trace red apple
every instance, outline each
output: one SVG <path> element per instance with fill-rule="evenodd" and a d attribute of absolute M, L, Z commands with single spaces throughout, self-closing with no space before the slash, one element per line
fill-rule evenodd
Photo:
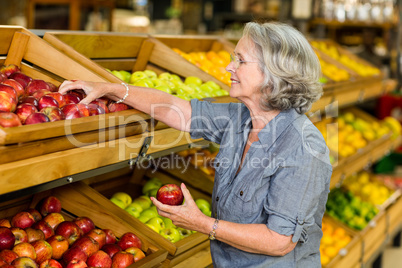
<path fill-rule="evenodd" d="M 134 260 L 134 262 L 136 262 L 146 257 L 145 253 L 139 248 L 137 247 L 129 247 L 131 248 L 127 248 L 125 251 L 129 253 L 133 254 Z"/>
<path fill-rule="evenodd" d="M 21 72 L 13 72 L 15 73 L 11 74 L 9 78 L 12 79 L 13 79 L 20 83 L 23 87 L 25 89 L 29 82 L 32 81 L 32 78 L 28 76 Z"/>
<path fill-rule="evenodd" d="M 50 226 L 53 230 L 55 230 L 58 224 L 64 221 L 64 218 L 62 214 L 57 212 L 53 212 L 49 214 L 47 214 L 44 218 L 44 219 Z"/>
<path fill-rule="evenodd" d="M 22 124 L 25 124 L 25 121 L 28 116 L 36 112 L 38 112 L 37 108 L 33 105 L 29 103 L 23 103 L 18 105 L 15 111 L 15 113 L 19 118 Z"/>
<path fill-rule="evenodd" d="M 90 237 L 86 236 L 79 238 L 78 240 L 74 242 L 73 246 L 77 246 L 84 250 L 87 255 L 90 256 L 94 253 L 98 251 L 100 249 L 99 244 L 97 241 Z"/>
<path fill-rule="evenodd" d="M 113 243 L 108 243 L 104 245 L 101 249 L 102 250 L 105 252 L 112 258 L 117 252 L 122 251 L 122 250 L 117 244 Z"/>
<path fill-rule="evenodd" d="M 33 208 L 29 208 L 25 210 L 26 212 L 30 213 L 33 217 L 35 221 L 36 222 L 42 219 L 42 216 L 39 211 Z"/>
<path fill-rule="evenodd" d="M 55 92 L 59 91 L 58 90 L 58 87 L 52 83 L 50 82 L 46 82 L 48 85 L 50 89 L 50 91 Z"/>
<path fill-rule="evenodd" d="M 56 235 L 61 235 L 67 239 L 69 243 L 69 245 L 72 245 L 75 241 L 81 237 L 81 231 L 77 224 L 76 224 L 72 221 L 63 221 L 56 227 L 55 232 Z"/>
<path fill-rule="evenodd" d="M 22 125 L 21 122 L 20 118 L 15 114 L 11 112 L 0 112 L 0 126 L 4 127 L 4 128 L 20 126 Z"/>
<path fill-rule="evenodd" d="M 13 260 L 19 257 L 17 253 L 16 253 L 10 249 L 4 249 L 0 251 L 0 258 L 6 262 L 6 263 L 11 264 Z"/>
<path fill-rule="evenodd" d="M 16 259 L 10 264 L 15 268 L 38 268 L 38 264 L 35 261 L 35 260 L 29 257 L 20 257 Z"/>
<path fill-rule="evenodd" d="M 15 237 L 11 230 L 9 228 L 5 227 L 0 227 L 0 250 L 7 249 L 12 249 L 15 243 Z"/>
<path fill-rule="evenodd" d="M 72 119 L 77 118 L 84 117 L 84 116 L 78 107 L 77 104 L 66 104 L 66 105 L 61 108 L 61 109 L 65 116 L 65 119 Z"/>
<path fill-rule="evenodd" d="M 117 243 L 121 248 L 123 250 L 124 250 L 130 247 L 136 247 L 141 248 L 142 246 L 142 242 L 134 233 L 128 232 L 122 235 L 120 239 Z"/>
<path fill-rule="evenodd" d="M 0 86 L 0 90 L 1 92 L 5 92 L 9 93 L 18 103 L 18 97 L 17 92 L 12 86 L 1 83 Z"/>
<path fill-rule="evenodd" d="M 50 91 L 50 87 L 45 81 L 38 79 L 33 79 L 33 80 L 29 82 L 25 89 L 26 93 L 31 96 L 33 95 L 33 93 L 41 89 L 45 89 Z"/>
<path fill-rule="evenodd" d="M 89 105 L 78 103 L 80 104 L 76 104 L 78 108 L 83 115 L 85 117 L 86 117 L 90 116 L 90 112 L 88 106 Z"/>
<path fill-rule="evenodd" d="M 41 263 L 40 264 L 39 268 L 63 268 L 62 266 L 57 260 L 53 259 L 49 259 L 47 260 L 46 260 Z"/>
<path fill-rule="evenodd" d="M 8 77 L 10 77 L 13 73 L 18 72 L 20 72 L 21 71 L 19 67 L 17 65 L 13 64 L 7 64 L 9 65 L 4 65 L 0 68 L 0 72 L 4 74 Z"/>
<path fill-rule="evenodd" d="M 28 240 L 28 236 L 25 230 L 17 227 L 11 227 L 10 229 L 13 233 L 15 237 L 15 241 L 14 245 L 16 245 L 22 242 L 29 242 Z"/>
<path fill-rule="evenodd" d="M 123 268 L 127 267 L 133 263 L 134 263 L 134 258 L 133 254 L 123 251 L 119 251 L 121 252 L 117 252 L 112 258 L 112 268 Z"/>
<path fill-rule="evenodd" d="M 6 227 L 11 228 L 11 224 L 9 220 L 5 218 L 4 219 L 0 219 L 0 227 Z"/>
<path fill-rule="evenodd" d="M 95 225 L 93 221 L 89 218 L 84 216 L 82 217 L 78 217 L 72 220 L 80 227 L 80 228 L 83 232 L 84 235 L 93 229 L 95 229 Z"/>
<path fill-rule="evenodd" d="M 39 107 L 38 105 L 39 110 L 41 110 L 46 107 L 54 107 L 59 108 L 59 104 L 56 99 L 49 95 L 43 95 L 39 100 Z"/>
<path fill-rule="evenodd" d="M 52 236 L 46 240 L 51 246 L 53 251 L 52 252 L 52 258 L 57 260 L 61 258 L 64 253 L 68 250 L 69 246 L 68 240 L 64 237 L 60 235 L 54 235 Z"/>
<path fill-rule="evenodd" d="M 39 99 L 45 95 L 49 94 L 50 92 L 51 94 L 51 91 L 47 89 L 40 89 L 36 91 L 31 95 L 31 96 L 35 98 L 39 101 Z"/>
<path fill-rule="evenodd" d="M 30 243 L 26 242 L 22 242 L 14 246 L 12 250 L 16 253 L 17 253 L 19 257 L 29 257 L 33 259 L 34 261 L 36 258 L 36 253 L 34 247 Z"/>
<path fill-rule="evenodd" d="M 112 243 L 116 243 L 117 239 L 115 233 L 110 229 L 103 229 L 104 233 L 105 231 L 106 237 L 106 244 Z"/>
<path fill-rule="evenodd" d="M 27 96 L 25 97 L 20 100 L 19 104 L 28 103 L 32 104 L 33 105 L 38 109 L 39 103 L 37 99 L 35 97 L 31 96 Z"/>
<path fill-rule="evenodd" d="M 42 123 L 50 122 L 50 119 L 44 113 L 36 112 L 27 117 L 25 121 L 25 125 L 35 124 Z"/>
<path fill-rule="evenodd" d="M 67 268 L 81 268 L 88 267 L 85 261 L 76 259 L 74 259 L 68 263 L 66 267 Z"/>
<path fill-rule="evenodd" d="M 6 75 L 1 72 L 0 73 L 0 82 L 4 81 L 4 80 L 8 79 Z"/>
<path fill-rule="evenodd" d="M 3 81 L 2 84 L 8 85 L 12 87 L 13 87 L 17 94 L 17 100 L 20 99 L 25 96 L 25 92 L 24 88 L 20 83 L 13 79 L 7 79 Z"/>
<path fill-rule="evenodd" d="M 30 227 L 35 223 L 35 219 L 33 217 L 29 212 L 23 211 L 14 215 L 11 220 L 11 225 L 12 227 L 16 227 L 24 229 Z"/>
<path fill-rule="evenodd" d="M 45 239 L 45 235 L 43 231 L 39 229 L 35 229 L 31 227 L 27 228 L 26 227 L 25 231 L 27 234 L 28 238 L 28 242 L 31 243 L 38 240 L 43 240 Z"/>
<path fill-rule="evenodd" d="M 108 106 L 108 100 L 106 99 L 105 99 L 100 98 L 96 99 L 89 104 L 95 104 L 102 108 L 105 112 L 105 113 L 109 113 L 109 110 L 107 104 Z"/>
<path fill-rule="evenodd" d="M 31 244 L 34 248 L 36 253 L 36 259 L 35 259 L 38 264 L 42 263 L 43 261 L 48 260 L 52 258 L 52 248 L 50 244 L 47 241 L 43 240 L 39 240 L 31 243 Z"/>
<path fill-rule="evenodd" d="M 54 98 L 58 103 L 59 104 L 59 108 L 64 107 L 62 106 L 66 105 L 66 101 L 65 100 L 64 95 L 60 94 L 62 93 L 56 92 L 52 92 L 45 95 L 50 96 Z"/>
<path fill-rule="evenodd" d="M 15 98 L 9 93 L 8 93 L 4 91 L 0 91 L 0 112 L 14 112 L 16 108 L 17 104 L 17 102 Z"/>
<path fill-rule="evenodd" d="M 121 111 L 129 109 L 128 105 L 127 105 L 123 103 L 117 103 L 113 102 L 108 105 L 108 109 L 110 113 L 114 112 Z"/>
<path fill-rule="evenodd" d="M 2 267 L 4 265 L 9 265 L 7 262 L 0 258 L 0 267 Z"/>
<path fill-rule="evenodd" d="M 82 90 L 71 90 L 73 91 L 69 91 L 68 93 L 74 95 L 76 95 L 80 100 L 80 101 L 85 98 L 86 95 L 84 91 Z"/>
<path fill-rule="evenodd" d="M 60 213 L 62 208 L 60 200 L 57 197 L 53 196 L 48 196 L 40 201 L 38 205 L 38 211 L 43 215 L 41 216 L 46 216 L 51 213 Z"/>
<path fill-rule="evenodd" d="M 49 118 L 50 122 L 61 121 L 59 120 L 64 120 L 64 115 L 62 111 L 57 107 L 46 107 L 42 109 L 41 108 L 40 112 L 43 113 Z"/>
<path fill-rule="evenodd" d="M 112 260 L 108 254 L 101 250 L 99 250 L 90 256 L 89 256 L 87 260 L 87 265 L 90 267 L 94 267 L 111 268 L 112 264 Z"/>
<path fill-rule="evenodd" d="M 65 263 L 67 264 L 74 259 L 81 260 L 85 262 L 86 262 L 88 257 L 87 255 L 80 247 L 76 246 L 72 246 L 63 254 L 62 258 L 64 262 Z"/>
<path fill-rule="evenodd" d="M 166 184 L 158 189 L 156 196 L 157 200 L 164 204 L 175 206 L 180 205 L 183 203 L 184 197 L 180 187 L 178 185 L 174 184 Z"/>
<path fill-rule="evenodd" d="M 105 114 L 105 110 L 103 108 L 96 104 L 92 103 L 88 104 L 89 115 L 92 116 L 94 115 Z"/>
<path fill-rule="evenodd" d="M 91 237 L 99 243 L 99 248 L 102 248 L 106 243 L 106 233 L 101 229 L 96 229 L 98 228 L 94 229 L 93 229 L 85 235 Z"/>
<path fill-rule="evenodd" d="M 55 215 L 52 215 L 52 217 L 48 217 L 52 214 L 50 214 L 47 216 L 48 218 L 47 220 L 46 217 L 41 220 L 40 220 L 32 225 L 32 228 L 40 230 L 44 233 L 45 239 L 47 239 L 52 236 L 54 235 L 54 230 L 50 224 L 48 223 L 54 224 L 58 223 L 56 222 L 61 220 L 61 219 Z"/>
<path fill-rule="evenodd" d="M 77 95 L 69 93 L 65 93 L 67 94 L 64 94 L 65 103 L 68 104 L 78 104 L 81 100 Z"/>

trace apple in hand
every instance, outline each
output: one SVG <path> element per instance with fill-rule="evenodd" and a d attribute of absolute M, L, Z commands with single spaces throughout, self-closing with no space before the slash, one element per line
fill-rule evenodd
<path fill-rule="evenodd" d="M 12 250 L 16 253 L 17 253 L 19 257 L 29 257 L 33 259 L 34 261 L 36 258 L 36 253 L 34 247 L 30 243 L 26 242 L 22 242 L 14 246 Z"/>
<path fill-rule="evenodd" d="M 93 229 L 95 229 L 95 225 L 93 221 L 89 217 L 81 216 L 83 217 L 78 217 L 72 220 L 74 221 L 83 232 L 84 235 Z"/>
<path fill-rule="evenodd" d="M 15 113 L 9 112 L 0 112 L 0 126 L 5 127 L 3 128 L 22 126 L 20 118 Z"/>
<path fill-rule="evenodd" d="M 34 247 L 36 255 L 36 259 L 35 259 L 38 264 L 41 264 L 43 261 L 48 260 L 52 258 L 52 252 L 53 250 L 51 246 L 47 241 L 43 240 L 39 240 L 34 242 L 33 242 L 30 244 Z"/>
<path fill-rule="evenodd" d="M 17 253 L 16 253 L 10 249 L 4 249 L 0 251 L 0 258 L 6 262 L 6 263 L 11 264 L 13 260 L 19 257 Z"/>
<path fill-rule="evenodd" d="M 27 257 L 18 257 L 20 258 L 16 258 L 11 264 L 14 268 L 38 268 L 38 265 L 33 258 Z"/>
<path fill-rule="evenodd" d="M 88 236 L 85 236 L 78 239 L 78 240 L 74 242 L 73 246 L 77 246 L 84 250 L 85 253 L 89 256 L 96 252 L 100 249 L 99 244 L 97 241 L 92 238 Z"/>
<path fill-rule="evenodd" d="M 22 228 L 22 229 L 30 227 L 35 223 L 35 220 L 32 215 L 28 212 L 22 211 L 23 212 L 19 212 L 12 217 L 11 222 L 11 226 L 14 227 Z"/>
<path fill-rule="evenodd" d="M 0 112 L 14 112 L 16 108 L 17 104 L 17 102 L 15 98 L 10 94 L 4 91 L 0 91 Z"/>
<path fill-rule="evenodd" d="M 134 263 L 134 255 L 130 253 L 124 251 L 120 251 L 120 252 L 115 253 L 112 258 L 112 268 L 123 268 L 127 267 L 133 263 Z"/>
<path fill-rule="evenodd" d="M 39 268 L 63 268 L 62 266 L 57 260 L 53 259 L 49 259 L 47 260 L 46 260 L 41 263 L 40 264 Z"/>
<path fill-rule="evenodd" d="M 122 250 L 117 244 L 113 243 L 108 243 L 104 245 L 101 249 L 101 250 L 105 252 L 112 258 L 117 252 L 122 251 Z"/>
<path fill-rule="evenodd" d="M 119 241 L 117 243 L 120 247 L 123 251 L 124 250 L 130 247 L 135 247 L 142 248 L 142 243 L 141 241 L 134 233 L 130 232 L 126 232 L 121 236 Z"/>
<path fill-rule="evenodd" d="M 47 115 L 43 114 L 45 113 L 35 112 L 27 117 L 25 121 L 25 125 L 36 124 L 41 123 L 50 122 L 50 120 Z"/>
<path fill-rule="evenodd" d="M 7 249 L 12 249 L 15 243 L 15 237 L 11 230 L 9 228 L 5 227 L 0 227 L 0 250 Z"/>
<path fill-rule="evenodd" d="M 57 260 L 61 258 L 66 251 L 68 250 L 69 246 L 69 244 L 66 238 L 60 235 L 53 235 L 46 240 L 50 245 L 52 248 L 52 258 Z"/>
<path fill-rule="evenodd" d="M 63 221 L 56 227 L 55 232 L 56 235 L 61 235 L 67 239 L 69 243 L 69 245 L 72 245 L 75 241 L 81 237 L 81 230 L 78 226 L 77 224 L 72 221 Z"/>
<path fill-rule="evenodd" d="M 14 235 L 15 237 L 15 241 L 14 245 L 16 245 L 22 242 L 29 242 L 27 232 L 25 230 L 18 227 L 11 227 L 10 229 Z"/>
<path fill-rule="evenodd" d="M 47 222 L 54 231 L 58 225 L 59 224 L 64 221 L 64 218 L 62 214 L 57 212 L 54 212 L 47 215 L 42 219 Z M 46 236 L 46 233 L 45 234 Z"/>
<path fill-rule="evenodd" d="M 106 243 L 106 233 L 101 229 L 96 228 L 94 229 L 93 229 L 86 234 L 86 236 L 88 236 L 92 238 L 98 242 L 99 246 L 99 248 L 102 248 Z"/>
<path fill-rule="evenodd" d="M 134 260 L 134 262 L 136 262 L 146 257 L 145 254 L 140 248 L 136 247 L 132 247 L 128 248 L 124 251 L 132 254 L 133 254 Z"/>
<path fill-rule="evenodd" d="M 184 197 L 180 187 L 178 185 L 174 184 L 166 184 L 159 188 L 156 195 L 156 199 L 162 203 L 165 204 L 175 206 L 180 205 L 183 203 Z"/>
<path fill-rule="evenodd" d="M 90 267 L 97 267 L 108 268 L 112 267 L 112 260 L 110 256 L 105 252 L 101 250 L 99 250 L 90 256 L 89 256 L 87 260 L 87 265 Z"/>
<path fill-rule="evenodd" d="M 43 240 L 45 239 L 45 235 L 42 230 L 38 229 L 35 229 L 31 227 L 27 228 L 25 230 L 26 234 L 27 232 L 28 242 L 31 243 L 38 240 Z"/>
<path fill-rule="evenodd" d="M 105 231 L 106 239 L 106 244 L 112 243 L 116 243 L 117 239 L 115 233 L 110 229 L 103 229 L 104 233 Z"/>
<path fill-rule="evenodd" d="M 42 231 L 45 237 L 45 239 L 47 239 L 52 236 L 54 235 L 54 230 L 50 224 L 49 224 L 45 218 L 47 217 L 46 215 L 46 217 L 41 220 L 40 220 L 32 225 L 32 228 L 35 229 Z"/>
<path fill-rule="evenodd" d="M 78 96 L 75 94 L 69 93 L 67 93 L 62 96 L 64 96 L 65 104 L 65 105 L 70 104 L 78 104 L 82 99 Z"/>

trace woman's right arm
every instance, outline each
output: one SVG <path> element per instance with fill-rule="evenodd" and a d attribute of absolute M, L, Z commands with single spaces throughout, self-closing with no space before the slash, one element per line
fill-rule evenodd
<path fill-rule="evenodd" d="M 190 102 L 179 98 L 167 93 L 154 89 L 128 85 L 129 89 L 128 95 L 125 99 L 124 103 L 134 108 L 150 115 L 154 118 L 164 123 L 173 128 L 183 131 L 190 131 L 191 112 L 192 112 Z M 62 95 L 71 90 L 78 89 L 84 90 L 87 96 L 80 102 L 86 104 L 87 104 L 97 98 L 104 96 L 116 101 L 122 99 L 127 92 L 125 86 L 121 84 L 80 81 L 64 81 L 60 86 L 59 91 Z"/>

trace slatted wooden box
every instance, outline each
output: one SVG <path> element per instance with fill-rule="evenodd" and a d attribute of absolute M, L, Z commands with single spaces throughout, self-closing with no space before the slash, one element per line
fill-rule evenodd
<path fill-rule="evenodd" d="M 137 219 L 129 214 L 124 210 L 119 208 L 108 199 L 116 192 L 122 191 L 128 193 L 133 199 L 143 194 L 141 190 L 143 186 L 149 178 L 156 177 L 161 180 L 163 184 L 170 183 L 174 183 L 180 186 L 180 181 L 165 174 L 151 168 L 136 168 L 134 172 L 129 169 L 124 169 L 90 179 L 86 181 L 86 190 L 94 200 L 103 206 L 114 211 L 122 219 L 135 228 L 139 229 L 150 239 L 161 247 L 166 249 L 169 253 L 169 266 L 173 265 L 182 260 L 184 255 L 189 256 L 204 248 L 209 245 L 207 235 L 199 233 L 194 233 L 187 237 L 182 239 L 176 243 L 172 243 L 154 231 Z M 202 198 L 210 202 L 211 198 L 209 195 L 205 194 L 186 184 L 194 199 Z"/>
<path fill-rule="evenodd" d="M 79 216 L 86 216 L 92 219 L 97 227 L 103 229 L 112 229 L 118 238 L 126 232 L 131 232 L 137 235 L 142 240 L 142 249 L 146 254 L 145 258 L 131 265 L 130 268 L 139 267 L 153 267 L 159 265 L 166 260 L 168 252 L 150 240 L 142 233 L 140 229 L 136 228 L 119 218 L 119 216 L 114 214 L 112 209 L 103 208 L 101 204 L 94 201 L 92 197 L 80 187 L 80 183 L 63 186 L 39 193 L 35 195 L 30 195 L 0 203 L 0 218 L 10 218 L 17 213 L 30 207 L 34 208 L 41 199 L 50 195 L 56 196 L 61 202 L 62 206 L 62 213 L 66 221 Z"/>

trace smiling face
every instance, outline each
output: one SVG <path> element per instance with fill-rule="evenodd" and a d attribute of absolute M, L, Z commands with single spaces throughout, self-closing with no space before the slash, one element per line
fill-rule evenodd
<path fill-rule="evenodd" d="M 255 46 L 253 42 L 248 38 L 242 37 L 238 42 L 234 51 L 234 54 L 241 63 L 231 62 L 226 68 L 226 70 L 231 73 L 231 79 L 232 83 L 231 85 L 230 96 L 238 99 L 245 103 L 250 102 L 250 101 L 258 105 L 261 94 L 259 90 L 261 85 L 264 80 L 264 74 L 260 69 L 257 56 L 255 52 Z M 238 69 L 235 68 L 238 63 Z"/>

